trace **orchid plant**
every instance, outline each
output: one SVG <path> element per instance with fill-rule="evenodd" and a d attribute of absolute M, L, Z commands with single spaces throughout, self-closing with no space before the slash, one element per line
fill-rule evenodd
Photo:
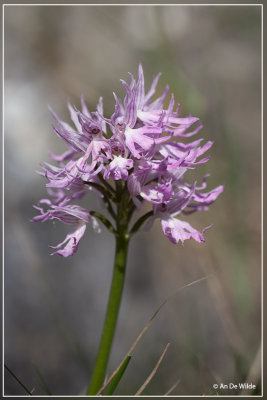
<path fill-rule="evenodd" d="M 81 111 L 68 104 L 73 125 L 63 122 L 51 108 L 50 110 L 56 124 L 52 129 L 67 143 L 67 150 L 61 155 L 49 154 L 57 165 L 46 163 L 42 164 L 43 171 L 39 173 L 49 181 L 46 185 L 50 198 L 41 199 L 35 208 L 40 212 L 32 221 L 59 220 L 66 224 L 74 225 L 74 229 L 57 246 L 50 246 L 55 250 L 52 254 L 68 257 L 75 253 L 85 232 L 87 224 L 91 224 L 96 233 L 101 232 L 100 222 L 115 236 L 116 244 L 113 276 L 105 320 L 97 357 L 87 395 L 95 395 L 103 383 L 117 320 L 123 288 L 129 242 L 133 235 L 141 229 L 150 228 L 156 219 L 160 219 L 163 233 L 172 243 L 176 244 L 192 238 L 198 242 L 204 242 L 204 232 L 209 226 L 200 231 L 191 226 L 183 217 L 196 211 L 207 210 L 223 190 L 223 186 L 219 186 L 210 191 L 206 191 L 207 174 L 200 185 L 187 183 L 184 179 L 185 173 L 199 165 L 207 162 L 210 156 L 203 156 L 211 147 L 214 142 L 209 141 L 203 144 L 202 138 L 185 143 L 184 139 L 191 138 L 201 130 L 202 125 L 198 118 L 192 116 L 178 117 L 179 106 L 175 109 L 174 94 L 171 95 L 168 107 L 164 106 L 169 89 L 168 85 L 160 97 L 153 100 L 160 74 L 153 79 L 150 89 L 145 93 L 143 69 L 140 63 L 137 81 L 130 73 L 130 83 L 122 82 L 126 92 L 122 103 L 114 93 L 115 109 L 110 118 L 104 117 L 102 97 L 100 98 L 95 112 L 89 112 L 82 95 L 81 102 Z M 86 209 L 74 203 L 92 191 L 97 194 L 105 212 Z M 135 212 L 141 210 L 144 203 L 150 204 L 151 209 L 139 218 L 135 217 Z"/>

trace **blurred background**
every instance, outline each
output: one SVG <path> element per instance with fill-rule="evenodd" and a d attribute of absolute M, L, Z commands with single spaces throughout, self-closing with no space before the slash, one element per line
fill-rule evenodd
<path fill-rule="evenodd" d="M 158 222 L 149 233 L 139 233 L 131 242 L 124 295 L 108 371 L 113 371 L 153 313 L 163 300 L 178 288 L 204 276 L 212 274 L 207 280 L 185 289 L 170 300 L 161 311 L 134 352 L 134 356 L 116 392 L 120 395 L 130 395 L 136 392 L 154 367 L 165 345 L 171 343 L 163 363 L 143 394 L 150 395 L 164 395 L 175 382 L 179 382 L 172 395 L 240 394 L 240 391 L 214 390 L 213 383 L 245 382 L 258 384 L 253 394 L 260 394 L 261 288 L 260 240 L 261 220 L 260 205 L 261 185 L 261 8 L 255 6 L 6 6 L 5 11 L 5 229 L 5 363 L 35 395 L 46 394 L 38 380 L 37 367 L 54 395 L 72 395 L 85 393 L 92 370 L 105 312 L 112 271 L 114 239 L 105 229 L 97 236 L 89 226 L 76 254 L 68 259 L 50 255 L 49 245 L 60 243 L 70 228 L 60 223 L 33 224 L 28 221 L 37 213 L 32 207 L 42 197 L 46 197 L 45 180 L 35 173 L 42 161 L 49 161 L 49 149 L 58 154 L 65 150 L 65 145 L 53 132 L 47 105 L 51 105 L 61 118 L 69 121 L 67 100 L 79 108 L 81 92 L 85 95 L 89 110 L 94 111 L 99 97 L 103 95 L 105 115 L 109 116 L 114 110 L 113 90 L 120 96 L 125 95 L 119 79 L 129 80 L 128 71 L 137 76 L 139 60 L 144 65 L 146 89 L 156 74 L 162 72 L 157 94 L 161 94 L 165 84 L 169 84 L 177 102 L 181 103 L 181 114 L 201 117 L 204 127 L 198 136 L 215 142 L 210 152 L 212 160 L 188 174 L 188 178 L 200 181 L 205 173 L 210 173 L 208 189 L 224 183 L 226 189 L 209 211 L 189 216 L 188 220 L 198 229 L 214 224 L 207 232 L 205 245 L 186 240 L 184 246 L 171 244 L 163 234 Z M 26 393 L 6 371 L 5 376 L 5 395 L 21 395 Z M 97 198 L 86 198 L 90 208 L 98 208 Z"/>

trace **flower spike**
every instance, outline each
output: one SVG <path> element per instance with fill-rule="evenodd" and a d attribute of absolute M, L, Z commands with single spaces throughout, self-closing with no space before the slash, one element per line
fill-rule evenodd
<path fill-rule="evenodd" d="M 186 216 L 197 211 L 206 210 L 218 197 L 225 188 L 221 185 L 207 192 L 207 174 L 200 185 L 187 183 L 184 178 L 186 172 L 196 168 L 210 159 L 207 153 L 214 143 L 210 140 L 203 144 L 203 139 L 190 140 L 191 136 L 196 136 L 203 127 L 198 117 L 190 116 L 179 117 L 180 105 L 175 104 L 174 94 L 171 94 L 168 106 L 164 108 L 165 100 L 170 88 L 166 86 L 161 96 L 153 100 L 160 74 L 155 76 L 147 93 L 145 91 L 144 72 L 140 62 L 138 69 L 138 80 L 130 73 L 130 84 L 121 79 L 125 92 L 124 99 L 120 100 L 113 91 L 116 106 L 111 117 L 104 116 L 103 98 L 100 97 L 95 111 L 89 112 L 82 94 L 81 99 L 81 112 L 68 103 L 72 125 L 61 120 L 53 110 L 49 108 L 56 125 L 52 129 L 67 143 L 67 148 L 62 155 L 49 154 L 58 166 L 46 163 L 42 164 L 43 171 L 39 173 L 47 179 L 47 190 L 52 199 L 42 199 L 35 207 L 40 213 L 32 221 L 60 220 L 62 223 L 75 225 L 74 229 L 68 234 L 63 242 L 54 247 L 55 253 L 67 258 L 75 253 L 89 223 L 99 232 L 98 220 L 106 226 L 112 233 L 117 234 L 121 224 L 119 211 L 116 215 L 116 209 L 128 215 L 128 220 L 124 221 L 129 236 L 136 232 L 143 224 L 147 227 L 151 226 L 155 219 L 160 219 L 164 235 L 174 244 L 193 238 L 198 242 L 204 242 L 204 233 L 207 228 L 199 232 L 186 221 L 178 219 L 182 214 Z M 105 217 L 97 211 L 87 210 L 72 203 L 93 191 L 98 195 L 101 203 L 116 223 L 117 228 Z M 145 201 L 152 208 L 130 227 L 130 221 L 136 209 L 140 209 Z"/>

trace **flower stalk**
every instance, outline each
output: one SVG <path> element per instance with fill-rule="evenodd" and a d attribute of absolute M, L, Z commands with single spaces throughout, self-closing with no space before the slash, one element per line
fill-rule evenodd
<path fill-rule="evenodd" d="M 124 202 L 122 197 L 122 201 L 118 205 L 117 228 L 117 232 L 115 235 L 116 245 L 112 280 L 106 314 L 101 338 L 95 365 L 90 384 L 87 393 L 89 395 L 95 395 L 102 385 L 105 375 L 111 349 L 113 339 L 116 327 L 121 300 L 125 278 L 128 248 L 130 237 L 127 232 L 127 220 L 125 217 L 125 209 L 123 206 Z"/>

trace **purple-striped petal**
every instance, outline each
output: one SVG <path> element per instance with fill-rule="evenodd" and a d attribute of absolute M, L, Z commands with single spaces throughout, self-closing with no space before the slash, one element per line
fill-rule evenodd
<path fill-rule="evenodd" d="M 56 254 L 64 257 L 68 257 L 73 255 L 78 249 L 78 246 L 80 241 L 84 234 L 86 229 L 86 225 L 84 222 L 80 222 L 74 230 L 69 233 L 63 241 L 56 246 L 49 246 L 54 249 L 59 249 L 51 254 L 51 255 L 55 255 Z M 65 247 L 62 246 L 65 245 Z"/>
<path fill-rule="evenodd" d="M 180 240 L 183 245 L 185 239 L 193 239 L 200 243 L 205 241 L 203 234 L 210 226 L 204 229 L 200 232 L 193 228 L 188 222 L 184 221 L 171 217 L 167 216 L 161 219 L 161 223 L 164 235 L 173 243 L 177 244 Z"/>

